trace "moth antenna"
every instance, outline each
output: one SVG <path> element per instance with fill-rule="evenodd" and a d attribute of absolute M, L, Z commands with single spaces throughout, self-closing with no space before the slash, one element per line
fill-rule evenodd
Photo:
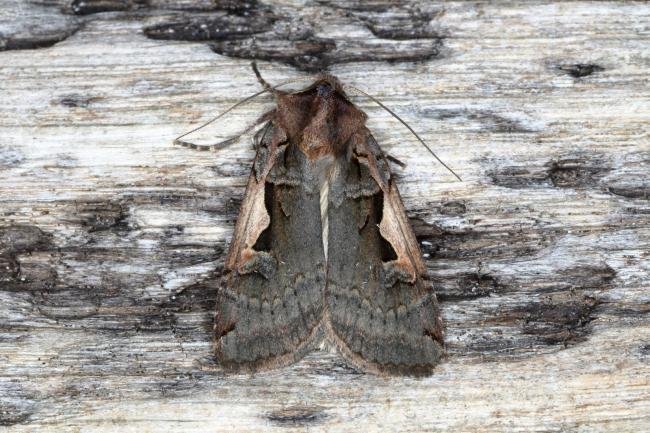
<path fill-rule="evenodd" d="M 222 141 L 212 144 L 195 144 L 183 140 L 177 139 L 174 144 L 200 151 L 216 150 L 227 146 L 235 142 L 243 135 L 248 133 L 262 123 L 271 120 L 273 115 L 276 113 L 274 109 L 265 113 L 256 120 L 250 124 L 242 131 Z"/>
<path fill-rule="evenodd" d="M 177 145 L 195 150 L 204 151 L 215 150 L 226 146 L 234 142 L 241 134 L 236 136 L 232 137 L 214 144 L 204 145 L 197 144 L 188 142 L 183 140 L 175 140 L 174 144 Z"/>
<path fill-rule="evenodd" d="M 411 126 L 402 119 L 394 112 L 377 99 L 371 95 L 362 90 L 352 86 L 348 85 L 346 87 L 355 91 L 367 97 L 389 113 L 407 128 L 416 138 L 431 154 L 437 161 L 451 173 L 460 181 L 462 180 L 459 175 L 455 173 L 452 169 L 439 158 L 420 136 L 415 132 Z"/>
<path fill-rule="evenodd" d="M 253 65 L 253 69 L 261 83 L 266 88 L 241 100 L 201 125 L 177 137 L 173 140 L 173 144 L 202 150 L 206 150 L 229 144 L 236 140 L 243 133 L 213 145 L 194 145 L 180 139 L 195 132 L 211 124 L 236 108 L 267 92 L 275 93 L 276 89 L 284 85 L 299 81 L 299 79 L 286 80 L 274 86 L 270 86 L 261 76 L 255 65 Z"/>
<path fill-rule="evenodd" d="M 257 66 L 257 64 L 255 60 L 251 61 L 251 66 L 256 77 L 258 81 L 267 91 L 272 92 L 275 90 L 261 75 Z"/>
<path fill-rule="evenodd" d="M 270 90 L 266 89 L 264 89 L 239 101 L 227 109 L 211 119 L 199 126 L 175 138 L 172 142 L 176 145 L 181 145 L 187 147 L 193 147 L 188 145 L 189 143 L 185 142 L 180 139 L 195 132 L 209 125 L 225 115 L 236 108 Z M 226 140 L 221 143 L 229 142 L 233 139 L 232 138 Z M 197 148 L 201 148 L 198 145 Z"/>

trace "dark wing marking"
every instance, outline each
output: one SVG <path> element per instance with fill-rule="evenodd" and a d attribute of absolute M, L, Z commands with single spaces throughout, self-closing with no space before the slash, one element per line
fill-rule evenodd
<path fill-rule="evenodd" d="M 226 369 L 251 371 L 282 366 L 292 363 L 302 356 L 319 330 L 323 309 L 323 295 L 325 283 L 325 260 L 322 245 L 320 218 L 319 192 L 302 153 L 293 146 L 287 145 L 287 137 L 281 129 L 268 124 L 257 143 L 257 154 L 226 261 L 226 273 L 220 285 L 215 317 L 215 352 L 217 358 Z"/>
<path fill-rule="evenodd" d="M 370 133 L 364 130 L 365 135 L 358 137 L 351 158 L 338 160 L 337 175 L 331 184 L 329 210 L 329 244 L 326 298 L 327 313 L 326 328 L 329 336 L 339 347 L 345 357 L 355 364 L 372 371 L 392 374 L 425 375 L 430 373 L 443 355 L 441 316 L 431 282 L 427 279 L 425 265 L 396 187 L 392 184 L 387 164 Z"/>

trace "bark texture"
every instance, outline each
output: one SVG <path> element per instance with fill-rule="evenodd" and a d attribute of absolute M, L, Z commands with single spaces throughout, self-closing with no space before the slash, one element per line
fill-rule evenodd
<path fill-rule="evenodd" d="M 648 4 L 641 2 L 512 2 L 274 1 L 0 0 L 0 430 L 13 431 L 333 431 L 451 431 L 636 432 L 648 430 L 650 408 L 650 192 Z M 350 368 L 332 347 L 322 346 L 291 367 L 252 376 L 226 374 L 213 362 L 212 331 L 217 286 L 205 282 L 220 275 L 254 153 L 245 139 L 216 154 L 170 146 L 172 138 L 260 88 L 248 65 L 254 56 L 272 84 L 326 67 L 342 81 L 370 92 L 408 121 L 465 180 L 456 183 L 396 121 L 362 97 L 355 102 L 370 116 L 369 127 L 382 148 L 408 165 L 392 169 L 441 305 L 448 354 L 429 379 L 382 378 Z M 259 98 L 194 138 L 198 143 L 242 129 L 265 111 L 267 99 Z"/>

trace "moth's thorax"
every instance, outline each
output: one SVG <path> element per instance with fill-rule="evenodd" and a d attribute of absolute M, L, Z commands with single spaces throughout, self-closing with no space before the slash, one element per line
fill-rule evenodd
<path fill-rule="evenodd" d="M 347 146 L 351 136 L 365 126 L 366 115 L 349 101 L 337 81 L 332 81 L 328 79 L 321 79 L 302 92 L 282 94 L 278 99 L 277 118 L 280 125 L 286 131 L 290 141 L 299 147 L 309 160 L 315 160 L 328 156 L 339 156 L 347 153 Z"/>
<path fill-rule="evenodd" d="M 311 160 L 319 159 L 332 154 L 336 153 L 336 144 L 333 138 L 334 133 L 333 129 L 337 128 L 337 117 L 335 96 L 332 95 L 332 90 L 324 85 L 317 87 L 316 94 L 312 101 L 311 111 L 311 115 L 306 126 L 302 132 L 302 138 L 300 142 L 301 149 L 307 156 Z"/>

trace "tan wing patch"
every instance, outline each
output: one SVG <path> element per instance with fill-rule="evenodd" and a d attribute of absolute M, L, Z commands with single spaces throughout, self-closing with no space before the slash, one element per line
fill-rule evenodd
<path fill-rule="evenodd" d="M 225 266 L 230 270 L 242 270 L 247 261 L 251 260 L 257 253 L 253 248 L 260 235 L 270 225 L 270 218 L 265 203 L 265 189 L 266 179 L 277 158 L 279 145 L 287 140 L 287 134 L 282 129 L 276 129 L 270 143 L 268 155 L 258 179 L 254 172 L 250 175 L 246 190 L 246 194 L 240 210 L 240 217 L 237 221 L 233 237 Z M 260 157 L 259 152 L 256 158 Z"/>
<path fill-rule="evenodd" d="M 391 244 L 397 256 L 395 260 L 388 263 L 392 266 L 409 275 L 409 282 L 414 283 L 418 275 L 425 273 L 425 267 L 421 258 L 417 241 L 411 229 L 405 213 L 401 199 L 397 190 L 394 184 L 390 183 L 388 192 L 384 194 L 383 214 L 379 227 L 381 235 Z"/>
<path fill-rule="evenodd" d="M 241 208 L 240 214 L 248 217 L 244 220 L 238 220 L 232 242 L 231 250 L 227 259 L 226 264 L 227 268 L 231 270 L 237 269 L 241 270 L 246 261 L 250 260 L 255 254 L 253 247 L 260 235 L 270 225 L 270 218 L 264 202 L 265 196 L 264 179 L 258 184 L 253 174 L 249 179 L 249 184 L 247 188 L 249 192 L 246 196 Z"/>
<path fill-rule="evenodd" d="M 270 217 L 265 205 L 265 188 L 261 185 L 256 185 L 254 193 L 251 200 L 251 204 L 250 213 L 248 213 L 248 228 L 244 242 L 245 249 L 252 248 L 261 234 L 270 224 Z"/>
<path fill-rule="evenodd" d="M 408 275 L 408 281 L 413 284 L 418 276 L 426 273 L 426 268 L 421 256 L 420 250 L 408 220 L 401 198 L 397 189 L 390 178 L 384 178 L 379 171 L 376 156 L 368 147 L 365 136 L 359 135 L 354 138 L 358 151 L 358 160 L 367 165 L 373 178 L 384 193 L 384 198 L 382 219 L 379 225 L 380 233 L 391 245 L 397 256 L 396 260 L 384 264 L 403 275 Z"/>

